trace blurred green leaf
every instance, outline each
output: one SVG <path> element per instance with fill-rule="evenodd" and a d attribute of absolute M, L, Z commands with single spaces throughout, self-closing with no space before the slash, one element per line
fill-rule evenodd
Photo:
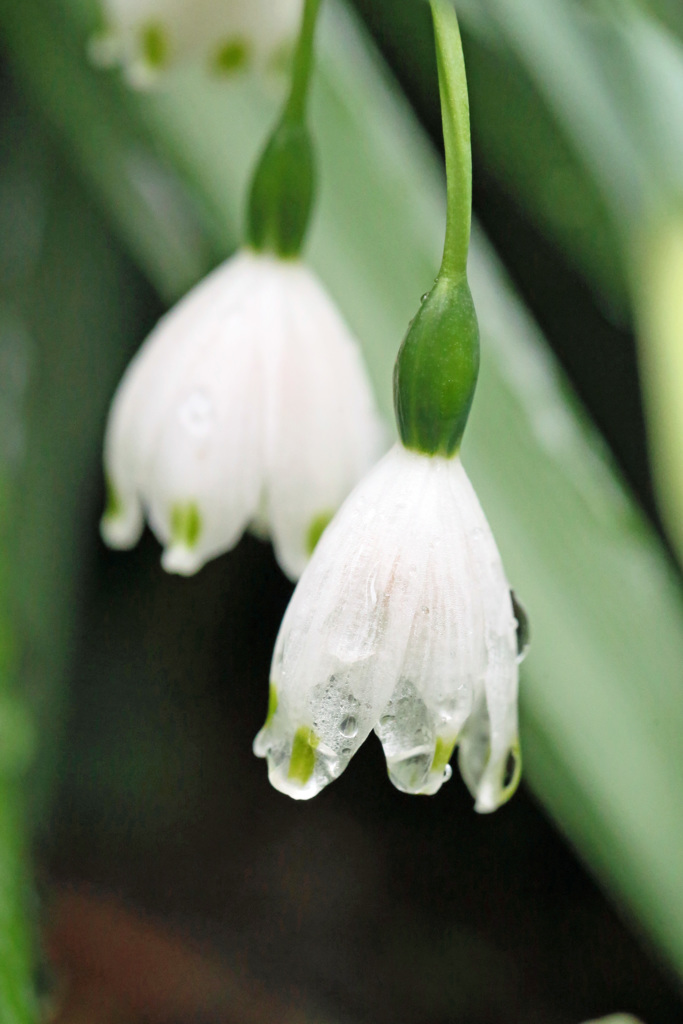
<path fill-rule="evenodd" d="M 23 407 L 25 394 L 28 340 L 8 284 L 15 284 L 34 251 L 35 175 L 31 175 L 31 157 L 7 145 L 8 112 L 0 108 L 0 247 L 0 937 L 0 1020 L 13 1024 L 28 1024 L 38 1017 L 34 986 L 34 937 L 29 921 L 32 897 L 29 879 L 28 843 L 25 816 L 25 775 L 34 751 L 32 723 L 24 702 L 16 690 L 21 653 L 15 633 L 14 596 L 16 581 L 11 555 L 16 539 L 15 529 L 20 505 L 17 468 L 25 446 Z"/>
<path fill-rule="evenodd" d="M 606 87 L 604 61 L 604 42 L 591 19 L 591 9 L 557 0 L 482 0 L 509 48 L 516 54 L 534 80 L 549 106 L 555 112 L 602 191 L 605 200 L 616 213 L 618 224 L 627 234 L 642 216 L 643 206 L 650 198 L 649 168 L 621 115 L 621 109 L 612 91 Z"/>
<path fill-rule="evenodd" d="M 99 499 L 99 441 L 105 404 L 125 361 L 126 327 L 138 311 L 139 285 L 108 237 L 101 232 L 100 221 L 46 139 L 13 98 L 0 109 L 0 568 L 0 936 L 0 1021 L 21 1024 L 36 1020 L 33 918 L 36 900 L 30 889 L 29 839 L 46 826 L 65 708 L 65 676 L 72 647 L 78 600 L 92 542 L 82 523 L 92 520 L 92 502 Z M 34 763 L 36 730 L 40 737 L 40 758 Z"/>
<path fill-rule="evenodd" d="M 683 39 L 683 9 L 677 0 L 641 0 L 641 5 L 643 9 L 650 12 L 660 19 L 670 30 L 676 33 Z"/>
<path fill-rule="evenodd" d="M 679 583 L 660 545 L 620 483 L 600 441 L 569 392 L 543 340 L 512 291 L 481 235 L 474 237 L 471 277 L 483 334 L 483 376 L 463 454 L 498 537 L 511 579 L 531 609 L 535 643 L 522 677 L 523 741 L 529 782 L 587 862 L 683 972 L 683 891 L 680 885 L 680 854 L 683 844 L 680 666 L 683 662 L 683 607 Z M 313 122 L 319 139 L 322 191 L 308 254 L 363 340 L 384 409 L 389 412 L 391 365 L 404 328 L 436 271 L 443 232 L 443 180 L 433 152 L 375 54 L 342 9 L 330 3 L 323 27 L 323 55 L 313 103 Z M 248 170 L 268 128 L 274 104 L 251 84 L 219 86 L 192 72 L 174 77 L 163 92 L 145 96 L 123 95 L 117 81 L 87 69 L 83 54 L 87 29 L 80 6 L 54 31 L 54 8 L 45 0 L 0 3 L 0 27 L 16 72 L 69 146 L 83 173 L 103 196 L 122 235 L 156 284 L 170 293 L 171 281 L 155 239 L 140 239 L 155 221 L 138 192 L 136 225 L 109 179 L 123 167 L 130 136 L 175 176 L 179 208 L 193 211 L 195 229 L 211 252 L 228 251 L 236 236 Z M 567 121 L 577 125 L 597 73 L 563 7 L 554 0 L 543 14 L 526 0 L 504 16 L 518 47 L 534 48 L 538 80 Z M 591 115 L 584 157 L 600 170 L 596 177 L 604 191 L 616 158 L 626 165 L 615 186 L 625 202 L 641 203 L 642 168 L 608 103 L 600 102 Z M 50 40 L 62 79 L 57 91 L 52 74 L 35 62 L 35 39 Z M 111 152 L 82 143 L 89 132 L 108 138 Z M 175 280 L 192 277 L 193 262 L 182 268 L 182 250 L 178 250 Z M 578 53 L 579 86 L 567 61 Z M 82 88 L 91 96 L 86 112 L 79 98 Z M 502 19 L 503 3 L 487 4 Z"/>
<path fill-rule="evenodd" d="M 34 937 L 27 922 L 31 896 L 23 806 L 23 776 L 31 751 L 31 732 L 25 708 L 16 695 L 14 685 L 16 662 L 10 631 L 10 574 L 4 553 L 0 563 L 0 742 L 3 747 L 0 756 L 0 937 L 0 1020 L 9 1024 L 29 1024 L 37 1019 L 37 1008 L 33 985 Z M 3 554 L 9 547 L 9 526 L 12 486 L 6 467 L 0 459 L 0 541 Z M 2 330 L 0 326 L 0 356 L 3 352 Z"/>

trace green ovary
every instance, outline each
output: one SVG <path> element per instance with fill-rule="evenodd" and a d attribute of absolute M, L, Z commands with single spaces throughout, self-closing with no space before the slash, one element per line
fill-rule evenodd
<path fill-rule="evenodd" d="M 244 40 L 238 39 L 230 39 L 221 44 L 217 50 L 214 59 L 213 65 L 216 72 L 220 74 L 229 74 L 244 68 L 248 62 L 249 54 L 248 44 Z"/>
<path fill-rule="evenodd" d="M 458 737 L 445 739 L 441 737 L 437 737 L 435 751 L 430 771 L 441 774 L 443 773 L 452 756 Z"/>
<path fill-rule="evenodd" d="M 123 503 L 110 477 L 106 476 L 105 480 L 106 492 L 106 501 L 104 514 L 104 518 L 108 520 L 113 520 L 121 516 L 123 512 Z"/>
<path fill-rule="evenodd" d="M 194 548 L 199 540 L 202 528 L 201 517 L 198 507 L 195 503 L 173 505 L 171 513 L 171 540 L 174 545 L 181 545 L 188 548 Z"/>
<path fill-rule="evenodd" d="M 276 686 L 271 682 L 269 689 L 269 696 L 267 714 L 263 728 L 266 729 L 270 727 L 272 723 L 278 707 L 278 696 Z"/>
<path fill-rule="evenodd" d="M 324 531 L 332 519 L 334 514 L 328 511 L 320 513 L 313 518 L 309 526 L 306 538 L 306 549 L 309 556 L 312 555 Z"/>
<path fill-rule="evenodd" d="M 521 748 L 518 740 L 511 746 L 504 764 L 503 773 L 501 797 L 501 804 L 507 802 L 514 794 L 520 782 L 522 769 Z"/>
<path fill-rule="evenodd" d="M 162 24 L 157 22 L 149 22 L 141 29 L 140 38 L 141 52 L 145 62 L 152 68 L 159 70 L 163 68 L 168 64 L 170 56 L 170 44 L 168 34 Z"/>
<path fill-rule="evenodd" d="M 311 729 L 305 726 L 299 728 L 296 733 L 294 739 L 288 774 L 288 778 L 303 785 L 309 781 L 314 772 L 316 756 L 315 752 L 320 740 Z"/>

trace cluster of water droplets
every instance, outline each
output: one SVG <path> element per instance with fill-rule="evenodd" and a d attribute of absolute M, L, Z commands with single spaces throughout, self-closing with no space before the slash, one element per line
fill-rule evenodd
<path fill-rule="evenodd" d="M 382 743 L 391 781 L 401 791 L 413 794 L 421 792 L 427 784 L 436 746 L 436 736 L 431 715 L 413 683 L 402 677 L 374 730 Z"/>
<path fill-rule="evenodd" d="M 316 734 L 320 739 L 320 746 L 329 750 L 330 756 L 342 760 L 345 768 L 358 746 L 359 720 L 362 713 L 361 703 L 353 694 L 348 683 L 341 676 L 331 675 L 327 681 L 314 687 L 312 692 L 310 701 L 313 712 L 313 727 Z"/>
<path fill-rule="evenodd" d="M 308 703 L 308 725 L 303 726 L 290 715 L 286 707 L 279 707 L 272 720 L 256 737 L 253 750 L 257 755 L 268 759 L 270 781 L 279 790 L 297 799 L 306 799 L 315 795 L 342 773 L 368 733 L 370 709 L 355 697 L 348 682 L 342 675 L 333 674 L 312 689 Z"/>
<path fill-rule="evenodd" d="M 448 761 L 457 737 L 461 742 L 460 763 L 466 781 L 474 793 L 488 763 L 490 749 L 490 727 L 485 694 L 481 689 L 475 708 L 471 704 L 476 681 L 468 678 L 438 699 L 427 703 L 410 678 L 402 676 L 374 729 L 382 744 L 391 781 L 401 791 L 409 794 L 434 793 L 453 775 Z M 346 665 L 312 688 L 306 700 L 306 708 L 290 708 L 283 702 L 256 738 L 254 750 L 258 756 L 267 757 L 271 782 L 279 790 L 297 799 L 306 799 L 315 795 L 342 773 L 372 727 L 372 709 L 366 701 L 359 700 L 352 687 L 353 668 Z M 525 657 L 529 644 L 529 628 L 526 613 L 515 595 L 510 593 L 517 626 L 517 646 L 518 662 Z M 517 772 L 519 754 L 517 748 L 510 750 L 502 781 L 504 791 L 511 784 Z M 279 676 L 284 661 L 280 649 L 274 662 L 275 678 Z"/>

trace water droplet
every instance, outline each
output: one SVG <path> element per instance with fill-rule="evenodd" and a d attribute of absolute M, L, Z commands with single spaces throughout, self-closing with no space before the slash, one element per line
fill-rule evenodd
<path fill-rule="evenodd" d="M 401 758 L 387 760 L 389 776 L 393 785 L 401 791 L 412 794 L 420 793 L 424 788 L 428 778 L 432 759 L 432 753 L 430 749 L 416 748 Z"/>
<path fill-rule="evenodd" d="M 342 748 L 341 753 L 342 757 L 350 757 L 352 753 L 352 748 L 348 746 Z"/>
<path fill-rule="evenodd" d="M 353 715 L 349 715 L 342 720 L 339 726 L 339 729 L 343 736 L 351 738 L 355 737 L 358 732 L 358 725 L 357 720 Z"/>
<path fill-rule="evenodd" d="M 201 389 L 191 393 L 180 406 L 178 413 L 181 423 L 189 433 L 197 437 L 204 437 L 211 431 L 213 412 L 213 405 L 209 397 Z"/>
<path fill-rule="evenodd" d="M 530 626 L 528 616 L 524 607 L 513 590 L 510 593 L 513 610 L 517 625 L 516 631 L 517 637 L 517 662 L 521 663 L 527 655 L 530 644 Z"/>
<path fill-rule="evenodd" d="M 447 782 L 451 779 L 453 772 L 452 766 L 449 764 L 447 764 L 444 769 L 443 774 L 443 779 L 444 783 Z"/>
<path fill-rule="evenodd" d="M 379 729 L 383 732 L 385 732 L 392 728 L 395 720 L 393 715 L 385 715 L 380 719 L 379 724 Z"/>
<path fill-rule="evenodd" d="M 429 292 L 425 292 L 421 297 L 420 302 L 423 303 L 425 302 L 429 295 Z"/>

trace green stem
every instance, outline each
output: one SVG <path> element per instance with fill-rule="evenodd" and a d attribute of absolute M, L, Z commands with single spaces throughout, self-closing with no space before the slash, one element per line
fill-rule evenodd
<path fill-rule="evenodd" d="M 476 314 L 466 275 L 471 223 L 472 180 L 468 93 L 459 27 L 452 0 L 430 0 L 433 18 L 443 127 L 447 181 L 447 219 L 442 265 L 432 290 L 426 295 L 404 338 L 397 357 L 394 374 L 394 403 L 400 439 L 406 448 L 428 455 L 455 456 L 459 450 L 473 399 L 479 368 L 479 332 Z"/>
<path fill-rule="evenodd" d="M 458 279 L 466 274 L 471 222 L 472 188 L 472 173 L 468 94 L 463 54 L 458 22 L 452 0 L 430 0 L 434 26 L 447 176 L 447 221 L 444 251 L 440 275 Z"/>
<path fill-rule="evenodd" d="M 313 47 L 315 31 L 321 0 L 305 0 L 303 15 L 293 63 L 291 89 L 284 113 L 284 119 L 302 122 L 305 117 L 309 86 L 313 67 Z"/>
<path fill-rule="evenodd" d="M 247 232 L 248 242 L 257 251 L 271 251 L 283 258 L 296 257 L 300 253 L 310 218 L 315 192 L 315 158 L 312 140 L 306 124 L 306 106 L 313 64 L 313 46 L 316 22 L 321 0 L 306 0 L 294 59 L 290 92 L 282 114 L 273 131 L 257 166 L 250 190 Z"/>

